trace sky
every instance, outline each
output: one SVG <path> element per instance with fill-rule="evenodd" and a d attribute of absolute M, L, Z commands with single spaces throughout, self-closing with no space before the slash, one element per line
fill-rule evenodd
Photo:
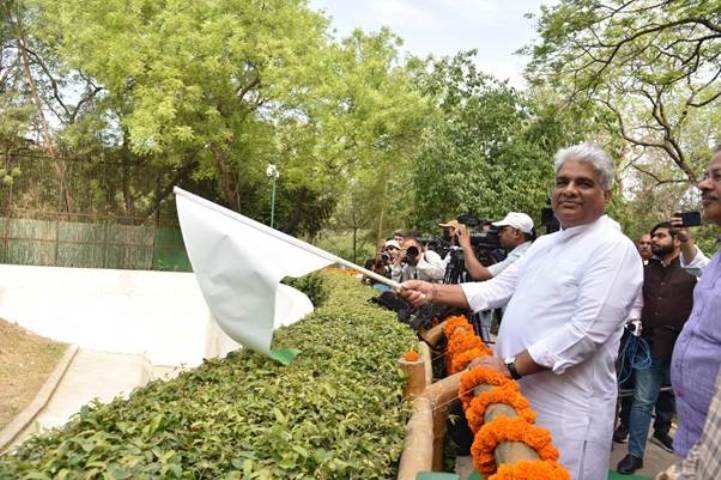
<path fill-rule="evenodd" d="M 438 56 L 452 55 L 461 50 L 478 49 L 477 62 L 480 69 L 503 80 L 507 79 L 516 87 L 524 87 L 522 75 L 527 58 L 513 53 L 537 37 L 533 19 L 524 18 L 525 13 L 538 13 L 541 4 L 551 5 L 554 0 L 309 0 L 311 8 L 324 11 L 332 20 L 331 25 L 340 37 L 347 36 L 355 27 L 368 31 L 378 31 L 381 26 L 387 26 L 404 40 L 403 51 L 422 57 L 431 54 Z"/>

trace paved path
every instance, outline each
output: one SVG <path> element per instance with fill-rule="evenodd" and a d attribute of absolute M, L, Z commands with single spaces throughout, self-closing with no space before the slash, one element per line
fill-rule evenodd
<path fill-rule="evenodd" d="M 679 460 L 674 454 L 667 451 L 649 440 L 647 443 L 644 459 L 644 468 L 640 469 L 635 472 L 636 475 L 645 476 L 652 478 L 657 474 Z M 628 443 L 620 444 L 614 442 L 611 454 L 611 462 L 610 469 L 615 471 L 618 463 L 628 452 Z M 672 430 L 671 434 L 675 434 L 675 430 Z M 648 430 L 652 434 L 652 428 Z"/>
<path fill-rule="evenodd" d="M 42 409 L 29 427 L 19 435 L 14 443 L 17 444 L 32 434 L 61 426 L 84 405 L 95 399 L 107 403 L 117 396 L 127 397 L 134 388 L 139 387 L 156 378 L 168 378 L 178 374 L 180 368 L 152 366 L 142 355 L 116 354 L 85 349 L 80 349 L 75 356 L 46 406 Z"/>

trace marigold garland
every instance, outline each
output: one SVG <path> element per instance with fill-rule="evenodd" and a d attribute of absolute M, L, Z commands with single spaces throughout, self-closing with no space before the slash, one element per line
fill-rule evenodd
<path fill-rule="evenodd" d="M 465 330 L 472 332 L 473 329 L 471 324 L 470 324 L 465 316 L 451 316 L 446 319 L 446 322 L 443 327 L 443 331 L 447 338 L 451 339 L 450 338 L 457 328 L 462 328 Z"/>
<path fill-rule="evenodd" d="M 492 404 L 504 404 L 514 409 L 517 415 L 525 420 L 530 424 L 534 423 L 536 419 L 536 414 L 531 408 L 530 403 L 525 397 L 521 395 L 517 388 L 508 388 L 512 385 L 518 385 L 514 382 L 498 387 L 482 392 L 471 401 L 469 406 L 465 411 L 466 418 L 469 426 L 474 433 L 478 431 L 483 425 L 485 421 L 485 413 L 488 406 Z"/>
<path fill-rule="evenodd" d="M 485 345 L 481 338 L 474 334 L 467 334 L 463 335 L 456 333 L 450 337 L 447 348 L 447 356 L 453 357 L 456 354 L 474 348 L 480 348 L 485 347 Z"/>
<path fill-rule="evenodd" d="M 454 374 L 465 369 L 472 360 L 480 357 L 489 355 L 490 350 L 485 346 L 482 348 L 475 348 L 461 352 L 453 356 L 450 360 L 449 374 Z"/>
<path fill-rule="evenodd" d="M 459 397 L 462 402 L 468 423 L 475 435 L 471 451 L 475 467 L 485 476 L 493 474 L 488 480 L 570 480 L 570 474 L 558 461 L 559 451 L 553 446 L 550 431 L 533 425 L 536 415 L 527 399 L 521 394 L 519 385 L 506 376 L 489 368 L 483 367 L 475 367 L 462 375 L 459 387 Z M 443 329 L 448 341 L 446 352 L 446 359 L 449 375 L 463 370 L 473 359 L 493 353 L 475 333 L 472 326 L 464 316 L 454 316 L 447 319 Z M 536 451 L 541 459 L 533 461 L 520 461 L 513 464 L 503 464 L 497 468 L 493 454 L 496 447 L 502 442 L 522 442 Z M 504 404 L 513 408 L 518 416 L 512 417 L 499 416 L 489 423 L 485 423 L 485 412 L 490 404 Z M 495 386 L 474 396 L 473 389 L 482 384 Z"/>
<path fill-rule="evenodd" d="M 541 460 L 547 460 L 558 461 L 559 451 L 553 446 L 550 431 L 531 424 L 521 417 L 511 417 L 499 416 L 492 421 L 483 425 L 476 433 L 471 449 L 475 467 L 483 476 L 488 476 L 496 472 L 497 467 L 493 453 L 498 444 L 504 442 L 522 442 L 536 451 Z"/>
<path fill-rule="evenodd" d="M 532 461 L 524 460 L 511 464 L 503 464 L 499 466 L 497 472 L 490 476 L 488 480 L 571 480 L 570 474 L 561 464 L 556 461 L 548 460 L 538 460 Z"/>
<path fill-rule="evenodd" d="M 459 391 L 458 395 L 463 405 L 465 411 L 473 398 L 473 389 L 479 385 L 484 384 L 499 386 L 507 386 L 512 389 L 519 390 L 518 384 L 506 376 L 496 371 L 486 367 L 477 366 L 469 370 L 462 375 L 459 386 Z"/>

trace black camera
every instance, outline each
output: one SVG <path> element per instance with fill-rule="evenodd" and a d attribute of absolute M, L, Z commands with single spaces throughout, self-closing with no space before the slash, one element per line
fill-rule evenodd
<path fill-rule="evenodd" d="M 493 250 L 501 248 L 498 233 L 498 228 L 493 226 L 489 229 L 484 231 L 478 229 L 484 225 L 489 225 L 490 221 L 483 220 L 473 215 L 465 213 L 458 216 L 457 221 L 468 226 L 470 230 L 469 235 L 471 244 L 474 248 L 481 249 Z"/>
<path fill-rule="evenodd" d="M 414 246 L 411 246 L 406 249 L 406 256 L 412 258 L 414 258 L 418 256 L 420 252 L 418 248 Z"/>
<path fill-rule="evenodd" d="M 485 249 L 493 250 L 501 247 L 497 228 L 493 227 L 491 230 L 479 232 L 472 232 L 469 234 L 471 243 L 472 246 Z"/>
<path fill-rule="evenodd" d="M 385 262 L 389 262 L 391 259 L 390 255 L 386 252 L 382 252 L 380 256 L 383 261 Z"/>

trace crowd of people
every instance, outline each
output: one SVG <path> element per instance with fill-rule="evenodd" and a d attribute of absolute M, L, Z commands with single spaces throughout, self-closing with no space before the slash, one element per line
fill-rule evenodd
<path fill-rule="evenodd" d="M 497 231 L 498 244 L 506 253 L 504 258 L 488 244 L 484 244 L 485 259 L 474 245 L 474 232 L 456 219 L 441 224 L 445 241 L 442 253 L 436 245 L 400 231 L 384 244 L 370 267 L 402 285 L 395 293 L 414 307 L 445 305 L 473 312 L 478 333 L 488 342 L 495 308 L 503 312 L 492 356 L 474 360 L 468 368 L 481 364 L 517 380 L 538 415 L 537 423 L 551 431 L 563 464 L 575 479 L 607 479 L 611 443 L 628 441 L 628 453 L 617 466 L 618 473 L 630 474 L 642 467 L 652 417 L 655 411 L 653 441 L 678 455 L 679 462 L 657 476 L 662 479 L 721 478 L 721 294 L 721 258 L 718 253 L 711 259 L 697 247 L 681 215 L 655 225 L 635 244 L 605 212 L 611 200 L 615 165 L 606 152 L 592 144 L 580 144 L 559 151 L 555 158 L 555 176 L 551 204 L 561 230 L 536 238 L 533 222 L 526 213 L 510 212 L 499 222 L 480 224 L 479 231 Z M 715 150 L 699 186 L 705 222 L 721 226 L 721 147 Z M 448 275 L 462 261 L 462 276 Z M 618 419 L 616 415 L 619 386 L 623 393 Z M 677 418 L 675 438 L 671 437 L 671 418 Z"/>

